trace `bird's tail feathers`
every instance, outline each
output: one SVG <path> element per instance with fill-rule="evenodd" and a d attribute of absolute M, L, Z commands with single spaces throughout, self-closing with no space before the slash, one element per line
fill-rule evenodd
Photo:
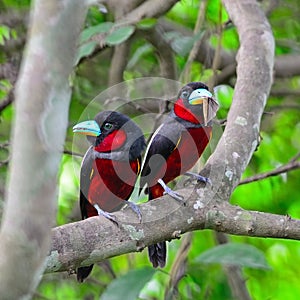
<path fill-rule="evenodd" d="M 166 242 L 159 242 L 159 243 L 152 245 L 151 244 L 148 248 L 149 261 L 150 260 L 154 268 L 160 267 L 162 268 L 165 266 L 166 262 Z"/>
<path fill-rule="evenodd" d="M 93 265 L 89 265 L 91 266 L 82 267 L 78 268 L 77 271 L 77 280 L 78 282 L 82 282 L 88 277 L 91 272 L 93 268 Z"/>

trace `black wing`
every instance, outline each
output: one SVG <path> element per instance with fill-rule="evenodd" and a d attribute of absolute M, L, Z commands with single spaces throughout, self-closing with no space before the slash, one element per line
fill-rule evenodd
<path fill-rule="evenodd" d="M 90 186 L 93 169 L 92 167 L 93 163 L 93 147 L 91 146 L 87 151 L 82 161 L 81 167 L 80 178 L 80 207 L 82 218 L 83 219 L 87 218 L 88 216 L 87 211 L 89 206 L 93 207 L 92 206 L 87 199 L 88 195 L 89 188 Z"/>
<path fill-rule="evenodd" d="M 147 147 L 145 157 L 142 166 L 140 184 L 141 189 L 147 182 L 156 177 L 157 172 L 159 172 L 163 164 L 168 158 L 174 150 L 178 144 L 180 140 L 181 136 L 181 127 L 175 122 L 169 122 L 161 125 L 156 131 L 153 135 Z"/>

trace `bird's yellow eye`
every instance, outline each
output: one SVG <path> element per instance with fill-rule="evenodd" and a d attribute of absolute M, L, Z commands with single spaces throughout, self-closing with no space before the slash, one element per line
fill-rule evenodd
<path fill-rule="evenodd" d="M 113 126 L 113 124 L 109 123 L 105 123 L 103 127 L 104 127 L 105 130 L 110 130 Z"/>

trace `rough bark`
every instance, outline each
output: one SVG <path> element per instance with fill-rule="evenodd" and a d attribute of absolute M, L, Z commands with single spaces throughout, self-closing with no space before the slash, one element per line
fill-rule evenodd
<path fill-rule="evenodd" d="M 115 213 L 120 225 L 120 227 L 101 217 L 95 217 L 79 222 L 67 224 L 53 229 L 51 250 L 47 258 L 46 267 L 46 272 L 70 271 L 81 265 L 86 265 L 126 253 L 140 251 L 149 245 L 164 240 L 170 240 L 178 238 L 185 232 L 203 229 L 211 229 L 236 235 L 241 235 L 290 239 L 300 239 L 300 221 L 292 219 L 287 216 L 283 216 L 260 212 L 243 210 L 239 207 L 230 205 L 226 201 L 218 202 L 220 195 L 216 195 L 207 205 L 203 197 L 204 189 L 198 188 L 190 195 L 192 189 L 178 190 L 180 194 L 190 196 L 185 207 L 181 206 L 175 200 L 165 196 L 157 200 L 139 205 L 144 219 L 140 225 L 135 214 L 128 208 Z M 160 230 L 152 230 L 157 227 Z"/>
<path fill-rule="evenodd" d="M 12 159 L 10 165 L 10 177 L 0 236 L 0 291 L 1 299 L 29 299 L 38 283 L 44 266 L 44 261 L 50 246 L 51 228 L 55 219 L 57 172 L 61 156 L 67 126 L 69 102 L 71 93 L 68 82 L 68 77 L 73 67 L 77 38 L 83 22 L 86 9 L 85 2 L 80 0 L 46 1 L 35 0 L 32 8 L 31 21 L 27 45 L 16 90 L 16 113 L 12 143 Z"/>

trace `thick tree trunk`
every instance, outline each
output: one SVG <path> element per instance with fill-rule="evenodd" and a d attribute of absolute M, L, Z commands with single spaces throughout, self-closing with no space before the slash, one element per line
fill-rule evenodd
<path fill-rule="evenodd" d="M 0 236 L 0 299 L 29 299 L 39 281 L 44 265 L 44 261 L 49 248 L 51 228 L 55 220 L 57 173 L 64 142 L 68 117 L 68 110 L 71 92 L 69 87 L 68 78 L 72 69 L 75 55 L 77 37 L 83 24 L 86 8 L 86 2 L 80 0 L 48 1 L 36 0 L 33 5 L 28 40 L 16 92 L 16 112 L 12 143 L 12 156 L 7 196 Z"/>

